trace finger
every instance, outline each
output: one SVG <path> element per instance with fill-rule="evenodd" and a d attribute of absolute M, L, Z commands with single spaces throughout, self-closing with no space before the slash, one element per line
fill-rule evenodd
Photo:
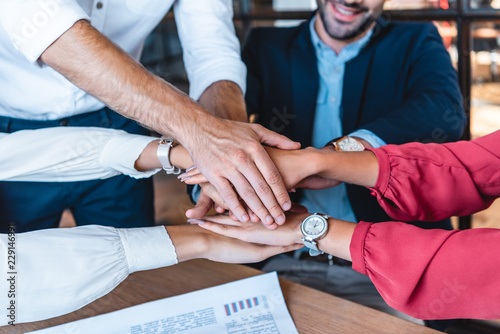
<path fill-rule="evenodd" d="M 246 204 L 259 218 L 264 224 L 268 225 L 273 223 L 274 219 L 268 210 L 268 205 L 278 218 L 279 214 L 283 214 L 281 209 L 275 199 L 269 187 L 253 163 L 246 163 L 241 168 L 241 173 L 235 177 L 232 178 L 233 184 L 240 197 Z M 267 207 L 264 203 L 268 203 Z M 234 211 L 233 213 L 237 215 Z"/>
<path fill-rule="evenodd" d="M 208 182 L 207 178 L 202 174 L 196 174 L 198 175 L 190 176 L 184 176 L 181 178 L 179 178 L 180 181 L 185 183 L 188 184 L 193 185 L 197 184 L 204 183 Z"/>
<path fill-rule="evenodd" d="M 250 221 L 254 223 L 260 223 L 260 220 L 258 216 L 245 204 L 244 205 L 250 218 Z"/>
<path fill-rule="evenodd" d="M 189 172 L 187 171 L 177 176 L 179 177 L 176 178 L 181 179 L 188 176 L 192 177 L 193 176 L 197 175 L 202 174 L 199 170 L 200 169 L 195 168 L 189 171 Z"/>
<path fill-rule="evenodd" d="M 194 225 L 198 225 L 202 227 L 206 227 L 206 229 L 211 230 L 214 232 L 218 231 L 218 229 L 224 230 L 228 227 L 233 227 L 237 230 L 242 228 L 242 226 L 237 224 L 241 224 L 241 222 L 230 219 L 226 221 L 220 222 L 222 221 L 216 221 L 208 220 L 205 218 L 201 219 L 189 219 L 186 221 L 190 224 Z M 212 227 L 216 225 L 221 226 L 223 227 Z M 219 234 L 224 234 L 222 233 L 217 233 Z"/>
<path fill-rule="evenodd" d="M 275 221 L 280 225 L 284 224 L 285 218 L 283 212 L 289 210 L 291 207 L 291 202 L 288 191 L 286 189 L 283 180 L 276 167 L 265 151 L 263 151 L 264 155 L 259 158 L 261 159 L 255 159 L 258 170 L 262 173 L 267 184 L 271 188 L 272 193 L 270 197 L 273 201 L 263 198 L 264 202 L 275 218 Z M 269 207 L 270 205 L 274 205 L 276 202 L 280 207 Z M 257 189 L 263 189 L 263 185 L 259 184 Z"/>
<path fill-rule="evenodd" d="M 217 213 L 222 213 L 226 212 L 226 209 L 220 206 L 216 203 L 214 203 L 214 208 Z"/>
<path fill-rule="evenodd" d="M 210 215 L 212 216 L 207 216 L 203 217 L 199 220 L 206 223 L 208 222 L 217 224 L 221 225 L 236 226 L 241 227 L 250 226 L 247 224 L 251 224 L 250 222 L 244 223 L 237 221 L 232 220 L 228 215 Z"/>
<path fill-rule="evenodd" d="M 291 140 L 285 136 L 279 134 L 269 130 L 257 124 L 250 124 L 259 137 L 261 143 L 274 147 L 282 149 L 300 149 L 301 144 L 297 142 Z"/>
<path fill-rule="evenodd" d="M 211 198 L 215 205 L 216 203 L 218 207 L 224 208 L 226 210 L 228 209 L 223 200 L 213 185 L 207 182 L 200 184 L 201 187 L 203 191 L 207 196 Z"/>
<path fill-rule="evenodd" d="M 248 233 L 244 233 L 244 231 L 239 227 L 207 221 L 200 221 L 198 225 L 204 229 L 208 230 L 221 235 L 229 237 L 238 239 L 244 241 L 252 241 L 248 239 Z"/>
<path fill-rule="evenodd" d="M 275 223 L 273 223 L 269 225 L 263 225 L 269 230 L 276 230 L 278 227 L 279 226 Z"/>
<path fill-rule="evenodd" d="M 258 216 L 252 211 L 250 214 L 250 220 L 254 223 L 260 223 L 260 220 Z"/>
<path fill-rule="evenodd" d="M 249 220 L 249 218 L 246 211 L 233 188 L 227 179 L 219 177 L 216 181 L 211 183 L 215 186 L 217 191 L 220 195 L 224 203 L 240 221 L 245 222 Z"/>
<path fill-rule="evenodd" d="M 213 202 L 206 194 L 202 191 L 198 200 L 194 208 L 190 209 L 186 211 L 186 216 L 189 218 L 200 218 L 205 216 L 210 210 L 212 208 Z"/>
<path fill-rule="evenodd" d="M 229 213 L 230 218 L 236 221 L 240 221 L 239 220 L 230 210 Z"/>

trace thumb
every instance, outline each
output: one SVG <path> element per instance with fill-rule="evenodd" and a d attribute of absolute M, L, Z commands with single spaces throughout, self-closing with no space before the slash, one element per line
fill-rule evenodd
<path fill-rule="evenodd" d="M 301 144 L 293 141 L 288 138 L 287 137 L 269 130 L 257 124 L 250 124 L 255 132 L 258 136 L 261 143 L 269 146 L 276 147 L 282 149 L 288 149 L 292 150 L 295 149 L 300 149 Z"/>
<path fill-rule="evenodd" d="M 201 190 L 200 196 L 194 208 L 190 209 L 186 211 L 186 217 L 190 218 L 191 219 L 200 219 L 205 216 L 209 212 L 212 207 L 214 202 L 202 191 Z"/>

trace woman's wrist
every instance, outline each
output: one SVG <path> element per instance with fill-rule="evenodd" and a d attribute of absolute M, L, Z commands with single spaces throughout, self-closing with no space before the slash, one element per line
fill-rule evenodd
<path fill-rule="evenodd" d="M 149 143 L 135 162 L 134 168 L 139 171 L 150 170 L 159 168 L 163 167 L 158 158 L 157 151 L 159 143 L 159 140 L 154 140 Z M 169 158 L 172 165 L 178 168 L 185 169 L 189 168 L 193 165 L 192 160 L 187 151 L 183 146 L 178 145 L 170 149 Z"/>
<path fill-rule="evenodd" d="M 351 261 L 350 249 L 350 245 L 352 237 L 354 230 L 357 225 L 356 223 L 339 220 L 331 217 L 328 221 L 328 230 L 325 236 L 318 241 L 318 248 L 324 252 L 346 260 Z"/>
<path fill-rule="evenodd" d="M 174 225 L 165 227 L 171 239 L 176 251 L 178 261 L 182 262 L 193 259 L 202 258 L 206 258 L 211 247 L 210 244 L 211 242 L 210 237 L 206 231 L 196 225 Z"/>
<path fill-rule="evenodd" d="M 193 164 L 192 160 L 188 152 L 183 146 L 179 145 L 177 145 L 170 150 L 170 161 L 172 165 L 178 168 L 182 169 L 186 169 L 192 166 Z"/>

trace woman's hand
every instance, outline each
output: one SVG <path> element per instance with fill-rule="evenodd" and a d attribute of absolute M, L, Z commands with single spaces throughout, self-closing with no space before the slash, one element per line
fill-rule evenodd
<path fill-rule="evenodd" d="M 248 222 L 244 223 L 237 221 L 226 215 L 207 216 L 200 220 L 193 219 L 187 221 L 193 224 L 196 224 L 205 229 L 227 237 L 234 238 L 247 242 L 276 246 L 284 246 L 298 244 L 304 245 L 301 240 L 302 236 L 300 229 L 300 223 L 311 213 L 286 213 L 287 219 L 286 223 L 275 230 L 268 230 L 263 224 Z"/>
<path fill-rule="evenodd" d="M 205 258 L 214 261 L 229 263 L 248 263 L 259 262 L 280 253 L 292 251 L 303 247 L 303 243 L 278 246 L 270 246 L 246 242 L 214 233 L 196 226 L 177 225 L 175 226 L 167 226 L 166 228 L 175 248 L 179 262 L 197 258 Z"/>

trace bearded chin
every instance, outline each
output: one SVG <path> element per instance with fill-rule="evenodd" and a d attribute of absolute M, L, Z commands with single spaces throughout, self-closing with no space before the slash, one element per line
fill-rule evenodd
<path fill-rule="evenodd" d="M 351 40 L 361 35 L 366 32 L 366 30 L 370 27 L 372 23 L 376 21 L 376 18 L 372 15 L 367 16 L 362 23 L 351 31 L 347 31 L 343 32 L 338 31 L 333 27 L 331 27 L 326 19 L 324 11 L 320 11 L 320 15 L 321 19 L 326 31 L 330 37 L 336 40 L 343 41 Z"/>

